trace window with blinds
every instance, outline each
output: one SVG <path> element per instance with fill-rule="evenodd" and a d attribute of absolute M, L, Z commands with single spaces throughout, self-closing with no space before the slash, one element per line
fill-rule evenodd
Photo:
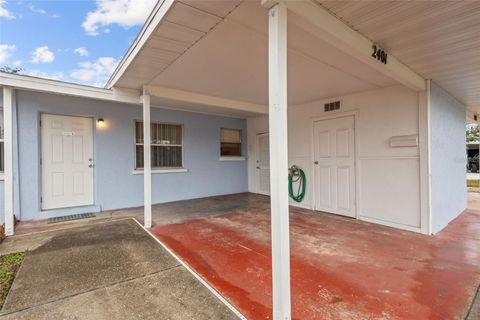
<path fill-rule="evenodd" d="M 243 155 L 241 149 L 242 138 L 242 131 L 237 129 L 228 129 L 222 128 L 220 132 L 220 153 L 221 157 L 235 157 Z"/>
<path fill-rule="evenodd" d="M 162 169 L 163 168 L 179 168 L 183 167 L 183 125 L 155 123 L 151 123 L 151 162 L 152 168 Z M 144 165 L 143 151 L 144 145 L 143 126 L 143 122 L 137 121 L 135 124 L 135 150 L 136 148 L 135 165 L 135 169 L 143 169 Z"/>

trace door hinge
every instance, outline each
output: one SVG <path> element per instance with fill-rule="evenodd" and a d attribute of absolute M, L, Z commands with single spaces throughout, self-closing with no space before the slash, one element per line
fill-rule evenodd
<path fill-rule="evenodd" d="M 43 161 L 42 162 L 42 158 L 40 158 L 40 165 L 42 165 Z"/>
<path fill-rule="evenodd" d="M 41 197 L 40 200 L 41 203 L 43 203 L 43 197 Z"/>
<path fill-rule="evenodd" d="M 42 121 L 40 119 L 39 124 L 40 128 L 42 125 Z"/>

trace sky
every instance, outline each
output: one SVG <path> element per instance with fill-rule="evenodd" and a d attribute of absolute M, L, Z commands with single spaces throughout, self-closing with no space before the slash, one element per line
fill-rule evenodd
<path fill-rule="evenodd" d="M 157 0 L 0 0 L 0 67 L 21 68 L 22 74 L 96 86 L 103 87 L 125 53 L 138 34 L 145 20 L 155 4 Z"/>

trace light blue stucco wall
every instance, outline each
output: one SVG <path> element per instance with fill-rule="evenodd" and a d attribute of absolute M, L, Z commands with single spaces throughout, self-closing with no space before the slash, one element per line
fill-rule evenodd
<path fill-rule="evenodd" d="M 435 233 L 443 229 L 447 224 L 461 213 L 467 206 L 466 173 L 466 155 L 465 142 L 466 110 L 465 106 L 437 85 L 432 82 L 431 87 L 430 103 L 431 107 L 430 115 L 431 135 L 431 176 L 432 232 Z"/>
<path fill-rule="evenodd" d="M 19 200 L 20 220 L 43 219 L 54 216 L 97 210 L 107 210 L 139 206 L 143 205 L 143 175 L 134 175 L 134 121 L 142 119 L 142 108 L 138 105 L 132 105 L 50 94 L 22 91 L 16 91 L 18 122 L 18 173 L 19 187 L 16 196 Z M 220 151 L 219 133 L 221 127 L 241 129 L 243 133 L 243 154 L 246 155 L 246 119 L 239 119 L 164 109 L 152 108 L 151 114 L 152 122 L 178 123 L 184 125 L 184 166 L 189 171 L 184 173 L 152 174 L 152 202 L 158 203 L 216 195 L 247 192 L 247 161 L 219 161 Z M 41 113 L 45 113 L 103 118 L 106 122 L 106 128 L 94 130 L 95 178 L 95 207 L 66 209 L 42 212 L 40 208 L 40 180 L 41 176 L 39 160 L 40 149 L 39 120 Z M 3 193 L 0 193 L 1 202 L 3 202 Z M 3 204 L 0 210 L 3 218 Z"/>

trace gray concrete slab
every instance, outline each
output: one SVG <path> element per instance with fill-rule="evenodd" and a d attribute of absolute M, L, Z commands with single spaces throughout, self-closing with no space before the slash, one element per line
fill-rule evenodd
<path fill-rule="evenodd" d="M 7 237 L 0 245 L 0 255 L 17 252 L 26 251 L 32 251 L 50 241 L 53 237 L 57 237 L 61 234 L 69 234 L 71 229 L 75 229 L 81 227 L 91 226 L 95 224 L 102 224 L 122 220 L 131 220 L 131 218 L 121 217 L 120 218 L 108 220 L 86 219 L 68 223 L 53 224 L 56 228 L 49 230 L 20 235 L 16 235 L 11 237 Z"/>
<path fill-rule="evenodd" d="M 263 200 L 269 197 L 250 193 L 241 193 L 239 194 L 226 195 L 195 199 L 178 201 L 153 205 L 152 208 L 152 220 L 154 226 L 169 224 L 180 223 L 187 220 L 209 216 L 223 215 L 227 212 L 238 210 L 247 210 L 250 208 L 258 208 L 264 204 Z M 29 235 L 35 233 L 40 233 L 63 229 L 75 228 L 80 226 L 89 225 L 133 217 L 138 221 L 143 222 L 143 207 L 137 207 L 135 208 L 128 208 L 96 213 L 96 217 L 59 223 L 48 224 L 46 219 L 42 220 L 21 221 L 15 228 L 15 236 L 5 239 L 7 243 L 16 241 L 20 244 L 24 243 L 19 238 L 25 235 Z"/>
<path fill-rule="evenodd" d="M 469 312 L 466 318 L 466 320 L 476 320 L 480 319 L 480 286 L 477 290 L 476 296 L 475 296 L 471 306 L 469 310 Z"/>
<path fill-rule="evenodd" d="M 98 320 L 127 319 L 168 319 L 177 320 L 194 319 L 198 320 L 209 319 L 237 319 L 234 315 L 201 284 L 193 278 L 189 272 L 181 266 L 166 271 L 116 284 L 53 302 L 37 306 L 18 312 L 0 317 L 5 320 L 12 319 L 22 320 L 27 319 L 47 320 L 64 319 L 94 319 Z"/>
<path fill-rule="evenodd" d="M 42 244 L 28 254 L 17 275 L 2 311 L 6 318 L 39 319 L 87 319 L 164 318 L 156 316 L 160 309 L 170 319 L 181 319 L 176 315 L 184 314 L 186 319 L 191 314 L 198 314 L 202 308 L 209 309 L 206 315 L 210 312 L 219 312 L 220 318 L 231 312 L 190 274 L 165 250 L 154 240 L 133 220 L 127 219 L 40 234 Z M 34 238 L 40 235 L 35 233 Z"/>

